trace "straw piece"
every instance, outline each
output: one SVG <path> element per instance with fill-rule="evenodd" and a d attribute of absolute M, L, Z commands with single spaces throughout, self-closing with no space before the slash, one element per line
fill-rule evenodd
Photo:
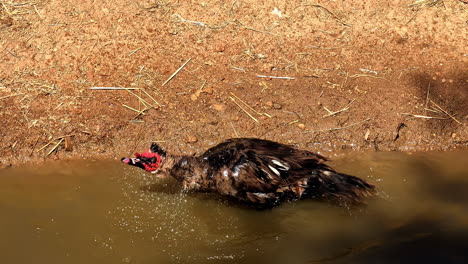
<path fill-rule="evenodd" d="M 448 118 L 433 117 L 433 116 L 418 115 L 406 113 L 400 113 L 403 115 L 411 116 L 416 118 L 429 119 L 439 119 L 444 120 Z"/>
<path fill-rule="evenodd" d="M 91 87 L 88 89 L 95 90 L 138 90 L 141 88 L 132 88 L 116 87 Z"/>
<path fill-rule="evenodd" d="M 297 78 L 293 77 L 288 77 L 274 76 L 258 75 L 257 76 L 257 77 L 262 78 L 280 79 L 290 80 L 294 80 Z"/>
<path fill-rule="evenodd" d="M 254 117 L 245 109 L 238 103 L 237 103 L 233 97 L 230 97 L 231 100 L 240 108 L 251 118 L 256 122 L 259 123 L 259 121 Z"/>
<path fill-rule="evenodd" d="M 324 108 L 329 114 L 323 116 L 322 118 L 323 118 L 335 115 L 342 112 L 349 110 L 349 106 L 356 100 L 354 98 L 350 103 L 343 108 L 339 110 L 334 112 L 329 110 L 328 108 L 324 107 Z"/>
<path fill-rule="evenodd" d="M 146 114 L 143 112 L 148 109 L 140 110 L 142 111 L 133 108 L 124 104 L 121 105 L 129 109 L 138 113 L 138 115 L 142 114 L 142 115 Z"/>
<path fill-rule="evenodd" d="M 151 99 L 160 107 L 162 107 L 161 103 L 160 105 L 148 92 L 147 93 L 145 89 L 141 89 L 143 92 L 144 93 Z"/>
<path fill-rule="evenodd" d="M 187 61 L 174 72 L 162 85 L 163 86 L 164 86 L 178 74 L 186 64 L 190 62 L 192 58 L 189 58 Z"/>
<path fill-rule="evenodd" d="M 139 50 L 143 49 L 143 47 L 139 47 L 141 48 L 138 48 L 134 50 L 127 52 L 127 54 L 132 55 L 139 51 Z"/>
<path fill-rule="evenodd" d="M 43 18 L 38 9 L 36 5 L 34 4 L 33 6 L 36 13 L 39 17 L 40 19 L 44 19 Z"/>
<path fill-rule="evenodd" d="M 237 138 L 239 138 L 240 137 L 232 122 L 229 122 Z"/>
<path fill-rule="evenodd" d="M 430 100 L 431 102 L 432 103 L 440 110 L 451 118 L 459 124 L 463 124 L 461 122 L 456 119 L 455 118 L 455 117 L 450 114 L 445 110 L 439 106 L 439 105 L 434 102 L 435 101 Z"/>
<path fill-rule="evenodd" d="M 246 70 L 242 68 L 238 67 L 235 67 L 231 66 L 230 68 L 232 69 L 239 70 L 239 71 L 246 72 Z"/>
<path fill-rule="evenodd" d="M 152 100 L 160 107 L 162 107 L 163 106 L 149 94 L 145 89 L 139 88 L 135 88 L 117 87 L 91 87 L 88 89 L 95 90 L 126 90 L 130 92 L 129 90 L 140 90 Z M 139 99 L 144 101 L 150 106 L 155 107 L 146 101 L 144 100 L 140 97 L 135 94 L 132 94 L 138 97 Z"/>
<path fill-rule="evenodd" d="M 138 95 L 127 89 L 125 90 L 139 99 L 139 100 L 145 104 L 145 107 L 151 106 L 150 107 L 154 108 L 154 106 L 153 105 L 149 103 L 141 97 Z"/>
<path fill-rule="evenodd" d="M 48 156 L 65 140 L 63 136 L 58 143 L 45 155 Z"/>
<path fill-rule="evenodd" d="M 260 115 L 262 115 L 262 113 L 260 113 L 251 107 L 246 103 L 234 94 L 235 93 L 230 92 L 231 95 L 241 102 L 251 110 L 257 114 Z"/>

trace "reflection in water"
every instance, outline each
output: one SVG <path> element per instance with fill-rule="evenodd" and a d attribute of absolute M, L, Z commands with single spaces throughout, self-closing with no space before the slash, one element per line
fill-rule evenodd
<path fill-rule="evenodd" d="M 48 163 L 39 168 L 13 168 L 0 171 L 0 247 L 2 263 L 255 263 L 259 262 L 282 263 L 408 263 L 418 262 L 435 263 L 465 263 L 468 256 L 468 167 L 464 165 L 468 156 L 466 152 L 430 153 L 409 155 L 402 153 L 362 153 L 335 161 L 331 165 L 339 171 L 363 177 L 378 186 L 380 198 L 370 201 L 366 208 L 344 209 L 313 201 L 303 201 L 286 204 L 272 210 L 258 211 L 234 205 L 208 194 L 181 194 L 178 184 L 172 179 L 158 180 L 143 172 L 123 165 L 116 161 L 76 161 Z"/>

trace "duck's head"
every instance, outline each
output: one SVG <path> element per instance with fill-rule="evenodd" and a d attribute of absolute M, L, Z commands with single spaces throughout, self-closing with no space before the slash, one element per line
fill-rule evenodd
<path fill-rule="evenodd" d="M 122 162 L 129 165 L 138 167 L 152 173 L 157 173 L 160 167 L 166 156 L 166 152 L 162 149 L 155 143 L 152 143 L 151 148 L 146 151 L 142 153 L 135 153 L 135 158 L 127 158 L 125 157 L 121 159 Z"/>

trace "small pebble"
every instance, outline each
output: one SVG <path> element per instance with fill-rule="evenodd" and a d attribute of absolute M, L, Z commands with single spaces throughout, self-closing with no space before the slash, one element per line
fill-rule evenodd
<path fill-rule="evenodd" d="M 273 109 L 279 110 L 282 109 L 282 105 L 275 103 L 273 105 Z"/>
<path fill-rule="evenodd" d="M 226 110 L 226 106 L 223 104 L 214 104 L 213 103 L 212 108 L 218 111 L 223 112 Z"/>
<path fill-rule="evenodd" d="M 196 136 L 192 135 L 188 136 L 187 137 L 186 143 L 188 143 L 192 144 L 197 142 L 198 140 L 198 138 Z"/>

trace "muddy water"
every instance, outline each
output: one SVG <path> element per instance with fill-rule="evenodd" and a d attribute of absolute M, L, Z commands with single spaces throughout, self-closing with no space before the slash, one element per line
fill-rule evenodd
<path fill-rule="evenodd" d="M 11 168 L 0 171 L 0 263 L 254 263 L 387 263 L 468 263 L 468 152 L 460 152 L 415 154 L 395 153 L 360 153 L 341 158 L 331 163 L 337 170 L 367 178 L 379 187 L 381 197 L 370 202 L 367 208 L 347 210 L 312 201 L 303 201 L 287 204 L 273 210 L 259 211 L 228 205 L 209 195 L 182 195 L 173 180 L 158 181 L 138 169 L 125 166 L 116 161 L 64 161 L 45 164 L 40 167 Z"/>

